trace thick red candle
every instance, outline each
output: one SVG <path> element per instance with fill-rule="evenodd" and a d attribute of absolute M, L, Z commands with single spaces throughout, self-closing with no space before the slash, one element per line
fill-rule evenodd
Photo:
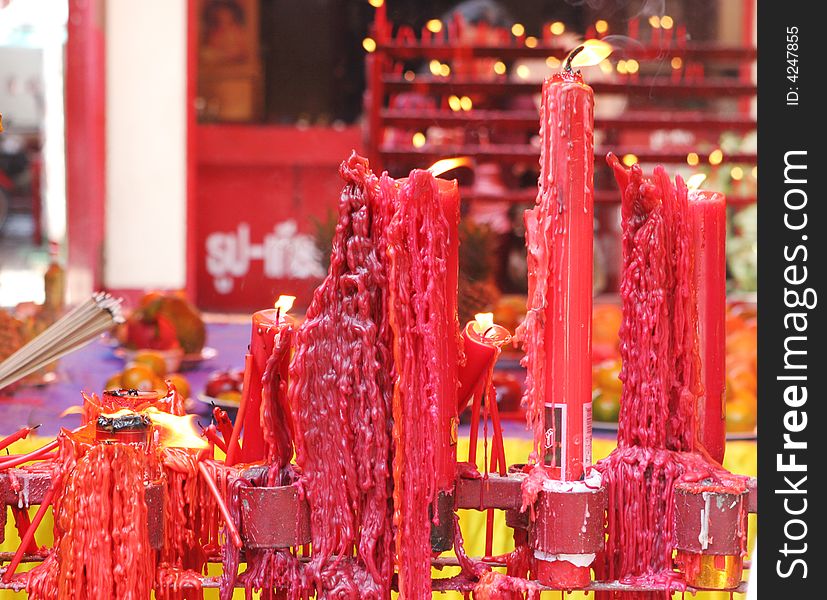
<path fill-rule="evenodd" d="M 440 204 L 448 226 L 448 241 L 444 295 L 445 303 L 444 310 L 446 322 L 450 324 L 450 332 L 441 341 L 441 356 L 444 360 L 442 364 L 444 368 L 439 406 L 440 412 L 436 449 L 437 474 L 436 479 L 437 490 L 447 492 L 453 489 L 456 473 L 456 446 L 457 442 L 456 429 L 458 425 L 457 406 L 458 382 L 458 341 L 457 290 L 458 286 L 459 250 L 458 228 L 460 216 L 460 195 L 456 180 L 447 180 L 436 178 Z"/>
<path fill-rule="evenodd" d="M 549 465 L 551 474 L 563 480 L 577 480 L 591 461 L 591 340 L 593 229 L 593 92 L 578 73 L 567 69 L 544 82 L 541 109 L 541 172 L 536 207 L 526 213 L 529 278 L 528 313 L 523 329 L 527 374 L 527 413 L 535 438 L 535 454 L 531 459 Z"/>
<path fill-rule="evenodd" d="M 723 459 L 725 450 L 725 317 L 726 299 L 725 280 L 726 276 L 725 255 L 726 233 L 726 201 L 723 193 L 695 190 L 688 193 L 689 220 L 691 224 L 694 253 L 694 285 L 696 290 L 697 310 L 700 339 L 701 380 L 704 392 L 699 399 L 699 440 L 713 459 L 720 463 Z"/>
<path fill-rule="evenodd" d="M 272 354 L 275 343 L 276 334 L 285 329 L 293 327 L 293 321 L 286 313 L 292 305 L 293 296 L 282 296 L 276 304 L 276 308 L 259 311 L 253 314 L 250 348 L 249 352 L 252 358 L 250 365 L 249 392 L 245 389 L 242 401 L 246 404 L 243 419 L 243 432 L 241 453 L 239 462 L 247 463 L 262 460 L 265 456 L 265 444 L 261 421 L 261 410 L 263 386 L 262 380 L 268 360 Z M 282 367 L 282 378 L 287 379 L 287 362 Z"/>

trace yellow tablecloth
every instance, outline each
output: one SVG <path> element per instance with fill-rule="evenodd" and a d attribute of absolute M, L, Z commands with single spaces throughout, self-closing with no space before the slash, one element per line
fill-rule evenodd
<path fill-rule="evenodd" d="M 755 477 L 757 473 L 757 462 L 756 443 L 752 441 L 732 441 L 727 444 L 724 466 L 732 472 Z M 485 531 L 485 514 L 477 511 L 460 511 L 460 522 L 465 541 L 466 550 L 472 557 L 484 554 Z M 513 549 L 511 530 L 505 525 L 503 512 L 497 510 L 494 525 L 494 543 L 493 550 L 495 554 L 505 553 Z M 506 438 L 505 443 L 506 457 L 510 463 L 524 462 L 531 451 L 531 440 L 516 438 Z M 6 537 L 0 551 L 13 551 L 20 542 L 9 513 L 5 533 Z M 23 453 L 38 448 L 50 440 L 43 438 L 31 438 L 15 443 L 10 449 L 12 453 Z M 40 545 L 50 545 L 52 541 L 52 518 L 49 512 L 39 528 L 36 538 Z M 593 439 L 593 459 L 598 460 L 608 455 L 615 446 L 614 440 Z M 700 593 L 695 597 L 699 600 L 728 600 L 729 593 Z M 756 533 L 756 516 L 751 514 L 749 526 L 749 548 L 751 553 Z M 461 439 L 457 448 L 460 461 L 468 455 L 468 439 Z M 0 600 L 22 598 L 26 595 L 0 590 Z M 456 569 L 446 569 L 441 572 L 435 572 L 435 577 L 445 577 L 455 573 Z M 462 599 L 461 594 L 435 594 L 435 597 Z M 204 597 L 212 600 L 218 598 L 216 590 L 207 590 Z M 577 599 L 591 596 L 583 593 L 575 593 L 565 598 Z M 243 591 L 238 590 L 233 599 L 244 599 Z M 480 445 L 478 455 L 481 468 L 482 445 Z M 220 566 L 214 565 L 214 574 L 220 573 Z M 21 565 L 20 571 L 28 569 L 32 565 Z"/>

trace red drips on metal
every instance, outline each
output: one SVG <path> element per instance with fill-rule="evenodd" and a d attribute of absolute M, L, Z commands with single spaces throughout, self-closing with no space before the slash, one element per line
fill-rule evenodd
<path fill-rule="evenodd" d="M 201 474 L 216 502 L 227 529 L 229 538 L 237 548 L 241 548 L 243 544 L 237 528 L 229 512 L 221 494 L 212 475 L 206 467 L 204 462 L 198 461 L 198 469 Z"/>
<path fill-rule="evenodd" d="M 296 429 L 296 458 L 302 474 L 301 481 L 311 512 L 313 554 L 308 575 L 321 595 L 351 594 L 371 598 L 388 598 L 393 573 L 392 528 L 389 485 L 392 454 L 391 434 L 391 400 L 394 372 L 388 311 L 385 229 L 391 214 L 395 183 L 384 175 L 381 180 L 370 172 L 366 159 L 353 155 L 339 167 L 345 183 L 339 202 L 339 218 L 333 242 L 328 275 L 315 292 L 304 321 L 295 334 L 296 351 L 289 369 L 290 383 L 288 395 Z"/>
<path fill-rule="evenodd" d="M 697 443 L 697 400 L 701 392 L 693 276 L 692 238 L 687 213 L 687 188 L 679 177 L 674 185 L 661 167 L 656 167 L 652 178 L 645 178 L 638 164 L 626 170 L 613 155 L 608 157 L 622 193 L 623 269 L 621 288 L 623 319 L 620 331 L 623 385 L 617 449 L 598 465 L 608 486 L 607 537 L 604 561 L 594 564 L 599 578 L 649 584 L 667 584 L 670 589 L 683 590 L 686 584 L 673 570 L 674 488 L 678 481 L 709 481 L 711 486 L 721 489 L 746 489 L 746 479 L 726 472 Z M 636 592 L 623 595 L 627 598 L 669 598 L 668 592 Z"/>
<path fill-rule="evenodd" d="M 25 533 L 22 537 L 21 542 L 15 553 L 2 578 L 3 583 L 8 584 L 13 576 L 23 557 L 24 551 L 34 543 L 34 535 L 47 511 L 50 507 L 56 491 L 60 486 L 62 481 L 62 475 L 57 475 L 53 480 L 52 485 L 44 496 L 39 507 Z"/>

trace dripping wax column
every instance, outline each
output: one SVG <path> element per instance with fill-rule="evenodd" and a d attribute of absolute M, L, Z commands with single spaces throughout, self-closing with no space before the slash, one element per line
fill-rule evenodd
<path fill-rule="evenodd" d="M 248 463 L 262 460 L 265 456 L 265 446 L 264 435 L 261 423 L 261 409 L 263 393 L 263 378 L 267 362 L 273 352 L 276 336 L 283 328 L 291 328 L 294 324 L 292 318 L 286 314 L 292 306 L 294 296 L 280 296 L 273 309 L 262 310 L 253 314 L 250 347 L 251 358 L 248 389 L 244 388 L 242 401 L 244 405 L 242 425 L 243 431 L 241 453 L 238 462 Z M 280 368 L 282 378 L 287 379 L 287 360 Z M 274 398 L 270 400 L 276 402 L 280 399 Z"/>
<path fill-rule="evenodd" d="M 544 322 L 545 366 L 547 377 L 544 391 L 546 442 L 544 461 L 561 480 L 578 480 L 591 460 L 591 346 L 593 235 L 593 93 L 580 74 L 568 68 L 544 82 L 541 112 L 541 169 L 538 204 L 533 211 L 539 226 L 536 235 L 546 235 L 548 260 Z"/>
<path fill-rule="evenodd" d="M 694 277 L 700 338 L 701 378 L 704 391 L 699 400 L 699 440 L 711 457 L 719 463 L 723 460 L 725 449 L 725 316 L 726 293 L 725 286 L 726 201 L 723 194 L 709 191 L 691 190 L 688 196 L 689 218 L 691 223 L 694 255 Z"/>

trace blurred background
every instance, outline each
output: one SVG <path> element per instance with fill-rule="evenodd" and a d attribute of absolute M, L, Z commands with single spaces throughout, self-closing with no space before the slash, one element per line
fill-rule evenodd
<path fill-rule="evenodd" d="M 183 297 L 205 319 L 220 322 L 270 306 L 279 294 L 295 294 L 300 313 L 325 271 L 341 183 L 337 168 L 353 149 L 369 158 L 373 167 L 399 177 L 444 157 L 469 156 L 472 162 L 447 174 L 459 180 L 463 198 L 460 305 L 462 323 L 480 311 L 494 311 L 497 322 L 513 330 L 524 315 L 526 283 L 523 211 L 535 201 L 538 171 L 538 105 L 540 85 L 582 39 L 603 38 L 616 49 L 607 60 L 582 70 L 595 91 L 595 387 L 619 398 L 617 354 L 620 196 L 603 157 L 611 150 L 627 164 L 664 165 L 672 175 L 707 177 L 700 187 L 724 192 L 728 197 L 729 231 L 727 265 L 731 346 L 728 358 L 739 380 L 729 382 L 728 400 L 740 399 L 743 430 L 754 431 L 754 293 L 756 285 L 755 0 L 303 0 L 145 0 L 139 3 L 96 0 L 0 0 L 0 105 L 5 131 L 0 134 L 0 307 L 0 358 L 38 331 L 64 307 L 101 288 L 126 298 L 129 307 L 140 310 L 146 291 L 157 290 Z M 88 382 L 98 388 L 109 374 L 99 373 Z"/>

